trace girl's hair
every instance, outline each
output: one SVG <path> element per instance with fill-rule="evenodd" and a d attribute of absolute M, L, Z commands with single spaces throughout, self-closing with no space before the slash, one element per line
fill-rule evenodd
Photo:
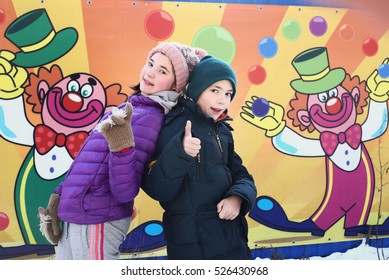
<path fill-rule="evenodd" d="M 140 83 L 137 84 L 129 87 L 131 88 L 131 89 L 135 91 L 135 93 L 138 92 L 140 92 Z"/>

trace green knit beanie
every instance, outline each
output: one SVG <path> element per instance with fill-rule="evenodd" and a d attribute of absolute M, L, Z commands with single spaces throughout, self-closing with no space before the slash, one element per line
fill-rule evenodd
<path fill-rule="evenodd" d="M 196 102 L 199 97 L 203 91 L 214 83 L 223 80 L 228 80 L 231 82 L 233 89 L 231 100 L 234 98 L 236 91 L 236 77 L 234 71 L 228 64 L 221 60 L 217 58 L 210 56 L 205 56 L 195 67 L 189 79 L 189 84 L 187 88 L 186 94 Z"/>

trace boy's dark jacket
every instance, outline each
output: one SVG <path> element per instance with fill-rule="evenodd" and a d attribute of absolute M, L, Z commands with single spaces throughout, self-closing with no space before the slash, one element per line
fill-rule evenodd
<path fill-rule="evenodd" d="M 223 120 L 215 123 L 213 119 L 205 116 L 201 111 L 200 107 L 191 100 L 180 98 L 178 104 L 166 117 L 156 149 L 157 160 L 148 173 L 143 177 L 142 188 L 150 196 L 159 201 L 165 212 L 163 216 L 164 233 L 167 244 L 168 258 L 176 259 L 250 259 L 251 255 L 247 243 L 248 228 L 245 216 L 251 209 L 255 202 L 257 191 L 252 177 L 243 165 L 241 159 L 234 151 L 234 144 L 231 132 L 232 128 Z M 240 215 L 233 221 L 219 219 L 216 206 L 223 198 L 233 194 L 241 197 L 243 202 Z M 194 158 L 186 154 L 183 148 L 182 141 L 187 120 L 192 121 L 192 136 L 201 139 L 201 146 L 200 155 Z"/>

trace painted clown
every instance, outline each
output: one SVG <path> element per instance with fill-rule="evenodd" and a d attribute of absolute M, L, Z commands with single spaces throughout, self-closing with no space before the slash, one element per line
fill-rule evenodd
<path fill-rule="evenodd" d="M 0 50 L 0 137 L 7 141 L 20 145 L 31 147 L 18 173 L 15 184 L 15 208 L 18 221 L 25 244 L 24 248 L 19 250 L 31 253 L 48 250 L 46 246 L 51 246 L 40 231 L 37 211 L 38 207 L 47 205 L 48 200 L 54 189 L 64 178 L 72 162 L 79 152 L 89 133 L 105 113 L 113 107 L 127 100 L 127 95 L 120 93 L 121 87 L 118 83 L 105 88 L 98 78 L 90 74 L 79 72 L 64 76 L 60 67 L 55 64 L 49 69 L 39 67 L 36 74 L 32 72 L 28 74 L 27 68 L 40 66 L 53 61 L 63 56 L 72 49 L 78 38 L 77 31 L 73 28 L 65 28 L 55 33 L 45 9 L 37 9 L 29 12 L 16 19 L 6 30 L 5 37 L 22 49 L 15 54 L 7 50 Z M 32 106 L 33 113 L 39 114 L 40 119 L 36 124 L 32 124 L 26 113 L 25 102 Z M 46 36 L 50 36 L 51 40 L 45 41 Z"/>
<path fill-rule="evenodd" d="M 241 117 L 249 123 L 266 131 L 266 136 L 272 138 L 272 144 L 278 151 L 292 156 L 307 157 L 325 157 L 326 175 L 326 190 L 321 204 L 311 217 L 301 222 L 290 221 L 282 207 L 276 200 L 268 196 L 258 196 L 256 206 L 249 215 L 258 222 L 274 229 L 291 232 L 308 232 L 316 236 L 324 236 L 325 232 L 344 216 L 344 236 L 351 236 L 367 233 L 370 228 L 373 232 L 381 235 L 389 234 L 389 217 L 380 225 L 366 225 L 374 198 L 375 179 L 372 162 L 364 142 L 380 137 L 386 131 L 388 123 L 388 102 L 389 78 L 382 78 L 375 69 L 366 82 L 361 82 L 357 76 L 351 78 L 342 67 L 331 69 L 326 48 L 319 47 L 306 50 L 295 57 L 291 63 L 301 78 L 291 81 L 290 85 L 295 91 L 295 98 L 290 101 L 290 109 L 287 114 L 294 126 L 298 127 L 301 131 L 316 132 L 320 135 L 319 139 L 307 138 L 297 133 L 286 125 L 284 118 L 284 108 L 280 105 L 269 101 L 269 112 L 264 116 L 257 117 L 253 110 L 253 104 L 259 98 L 255 96 L 242 107 Z M 368 105 L 367 117 L 362 125 L 357 123 L 357 116 L 363 113 L 363 108 Z M 385 59 L 384 64 L 388 64 L 389 59 Z"/>

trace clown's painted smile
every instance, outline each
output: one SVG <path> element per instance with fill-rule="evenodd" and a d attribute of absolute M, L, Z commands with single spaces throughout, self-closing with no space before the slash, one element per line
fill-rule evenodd
<path fill-rule="evenodd" d="M 317 104 L 314 105 L 310 108 L 309 113 L 312 120 L 316 123 L 325 128 L 333 128 L 338 127 L 347 122 L 350 118 L 354 108 L 353 104 L 353 100 L 352 96 L 348 93 L 344 93 L 341 98 L 342 102 L 342 106 L 338 113 L 334 114 L 328 114 L 323 107 Z"/>
<path fill-rule="evenodd" d="M 65 126 L 72 127 L 84 127 L 96 121 L 100 116 L 104 110 L 103 105 L 99 100 L 93 100 L 88 103 L 86 108 L 77 112 L 71 112 L 66 110 L 61 102 L 62 92 L 61 88 L 55 87 L 48 92 L 47 97 L 48 106 L 48 110 L 51 116 L 58 122 Z"/>

